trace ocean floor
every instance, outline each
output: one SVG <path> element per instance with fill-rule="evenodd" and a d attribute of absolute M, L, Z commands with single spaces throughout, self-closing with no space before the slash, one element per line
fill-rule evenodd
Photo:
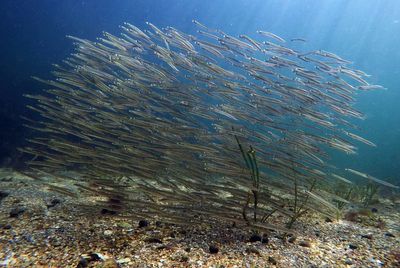
<path fill-rule="evenodd" d="M 372 208 L 370 213 L 354 213 L 347 216 L 347 220 L 334 221 L 312 214 L 308 215 L 294 225 L 295 235 L 287 236 L 274 232 L 267 234 L 254 234 L 250 231 L 235 227 L 230 223 L 217 222 L 213 225 L 190 227 L 148 221 L 144 219 L 140 221 L 116 215 L 110 215 L 110 211 L 102 211 L 97 208 L 90 209 L 89 201 L 66 197 L 59 194 L 46 191 L 39 182 L 11 170 L 0 170 L 0 267 L 220 267 L 400 267 L 400 203 L 387 200 L 382 200 Z"/>

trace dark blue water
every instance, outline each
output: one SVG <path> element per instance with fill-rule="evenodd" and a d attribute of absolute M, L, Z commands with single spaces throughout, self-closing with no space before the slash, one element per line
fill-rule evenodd
<path fill-rule="evenodd" d="M 126 21 L 141 27 L 145 27 L 145 21 L 149 21 L 161 27 L 172 26 L 186 32 L 194 32 L 194 27 L 190 20 L 196 19 L 212 27 L 218 28 L 233 35 L 244 33 L 254 36 L 255 31 L 261 29 L 273 32 L 287 38 L 301 37 L 309 40 L 303 49 L 321 49 L 333 52 L 354 62 L 354 66 L 363 70 L 372 75 L 369 81 L 387 87 L 387 91 L 359 93 L 357 107 L 367 115 L 367 119 L 358 123 L 363 130 L 357 133 L 375 142 L 379 147 L 373 148 L 360 144 L 358 156 L 334 156 L 335 162 L 342 167 L 348 167 L 361 170 L 383 179 L 398 183 L 400 179 L 400 19 L 400 0 L 328 0 L 276 1 L 260 0 L 218 0 L 211 1 L 189 0 L 183 1 L 143 0 L 115 0 L 67 1 L 47 0 L 35 1 L 1 0 L 0 8 L 0 165 L 18 165 L 20 158 L 16 150 L 30 133 L 27 129 L 23 128 L 19 116 L 30 112 L 25 108 L 26 100 L 22 97 L 23 93 L 39 92 L 43 86 L 29 78 L 35 76 L 50 78 L 53 63 L 58 63 L 72 52 L 72 43 L 64 37 L 72 35 L 92 40 L 101 35 L 102 30 L 117 34 L 119 25 Z"/>

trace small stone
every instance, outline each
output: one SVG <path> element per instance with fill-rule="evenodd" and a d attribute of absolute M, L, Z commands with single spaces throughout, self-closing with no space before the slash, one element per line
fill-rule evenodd
<path fill-rule="evenodd" d="M 361 235 L 362 238 L 371 239 L 373 238 L 372 234 L 368 234 L 364 235 Z"/>
<path fill-rule="evenodd" d="M 117 262 L 113 259 L 108 259 L 104 261 L 99 267 L 104 268 L 119 268 L 119 266 Z"/>
<path fill-rule="evenodd" d="M 256 247 L 250 246 L 251 247 L 247 247 L 245 251 L 247 252 L 245 253 L 252 254 L 260 255 L 260 253 L 258 249 Z"/>
<path fill-rule="evenodd" d="M 262 237 L 261 236 L 257 234 L 253 234 L 250 238 L 250 239 L 249 241 L 253 243 L 253 242 L 262 241 Z"/>
<path fill-rule="evenodd" d="M 270 256 L 268 258 L 268 262 L 272 264 L 272 265 L 276 265 L 277 263 L 276 259 L 274 257 Z"/>
<path fill-rule="evenodd" d="M 14 217 L 14 218 L 19 216 L 25 212 L 26 210 L 26 208 L 22 207 L 18 207 L 16 208 L 15 208 L 11 210 L 9 215 L 11 216 L 9 217 Z"/>
<path fill-rule="evenodd" d="M 110 236 L 114 233 L 110 230 L 105 230 L 103 234 L 106 236 Z"/>
<path fill-rule="evenodd" d="M 191 250 L 191 248 L 190 247 L 186 247 L 184 250 L 187 252 L 190 252 Z"/>
<path fill-rule="evenodd" d="M 378 212 L 378 209 L 376 208 L 371 208 L 371 212 L 376 213 Z"/>
<path fill-rule="evenodd" d="M 385 236 L 390 237 L 395 237 L 395 235 L 389 232 L 387 232 L 386 231 Z"/>
<path fill-rule="evenodd" d="M 77 268 L 83 268 L 88 267 L 88 261 L 84 258 L 82 257 L 79 262 L 77 266 Z"/>
<path fill-rule="evenodd" d="M 104 207 L 101 211 L 101 214 L 106 215 L 116 215 L 117 213 L 118 212 L 105 208 Z"/>
<path fill-rule="evenodd" d="M 268 236 L 267 235 L 263 235 L 263 237 L 261 241 L 261 243 L 266 244 L 268 244 L 269 240 Z"/>
<path fill-rule="evenodd" d="M 181 262 L 188 262 L 189 261 L 189 257 L 186 255 L 182 255 L 180 259 Z"/>
<path fill-rule="evenodd" d="M 177 237 L 176 236 L 175 232 L 171 231 L 173 232 L 170 232 L 169 237 L 173 238 Z"/>
<path fill-rule="evenodd" d="M 124 259 L 119 259 L 118 258 L 117 263 L 122 264 L 131 262 L 131 259 L 129 258 L 122 258 Z"/>
<path fill-rule="evenodd" d="M 0 191 L 0 201 L 8 196 L 10 194 L 8 192 Z"/>
<path fill-rule="evenodd" d="M 3 229 L 6 229 L 7 230 L 12 228 L 13 227 L 9 224 L 5 224 L 3 227 Z"/>
<path fill-rule="evenodd" d="M 99 253 L 90 253 L 89 256 L 90 257 L 89 262 L 94 261 L 101 261 L 105 259 L 103 255 Z"/>
<path fill-rule="evenodd" d="M 353 250 L 358 248 L 359 247 L 353 244 L 349 244 L 349 248 Z"/>
<path fill-rule="evenodd" d="M 148 243 L 156 243 L 160 244 L 164 243 L 158 238 L 154 237 L 149 237 L 151 238 L 146 238 L 144 241 Z"/>
<path fill-rule="evenodd" d="M 116 226 L 122 227 L 120 228 L 128 229 L 132 228 L 132 225 L 126 222 L 120 222 L 116 224 L 118 225 Z"/>
<path fill-rule="evenodd" d="M 346 265 L 352 265 L 353 263 L 351 259 L 346 259 L 345 262 Z"/>
<path fill-rule="evenodd" d="M 48 203 L 47 206 L 48 209 L 54 207 L 62 202 L 61 201 L 61 200 L 56 198 L 54 199 L 52 199 L 49 205 Z"/>
<path fill-rule="evenodd" d="M 140 220 L 138 224 L 139 228 L 147 227 L 149 224 L 150 223 L 146 220 Z"/>
<path fill-rule="evenodd" d="M 212 254 L 217 254 L 219 252 L 219 248 L 218 247 L 214 245 L 210 245 L 209 248 L 209 252 Z"/>
<path fill-rule="evenodd" d="M 331 218 L 327 217 L 325 218 L 325 222 L 329 223 L 333 222 Z"/>
<path fill-rule="evenodd" d="M 299 245 L 303 247 L 311 247 L 311 243 L 307 241 L 302 241 L 298 243 L 300 244 Z"/>
<path fill-rule="evenodd" d="M 297 237 L 296 236 L 292 236 L 288 238 L 288 242 L 290 243 L 294 243 L 296 241 Z"/>

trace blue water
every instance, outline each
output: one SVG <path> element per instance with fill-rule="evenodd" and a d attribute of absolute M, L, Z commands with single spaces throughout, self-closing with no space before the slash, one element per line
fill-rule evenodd
<path fill-rule="evenodd" d="M 24 138 L 31 133 L 21 125 L 20 115 L 25 115 L 29 112 L 25 107 L 27 101 L 22 97 L 23 93 L 39 92 L 43 86 L 29 78 L 35 76 L 50 78 L 53 63 L 59 63 L 72 52 L 73 47 L 71 41 L 66 39 L 65 35 L 72 35 L 92 40 L 101 35 L 102 30 L 117 34 L 119 25 L 126 21 L 141 27 L 145 27 L 145 21 L 149 21 L 161 27 L 172 26 L 186 32 L 195 32 L 191 19 L 196 19 L 211 27 L 218 28 L 233 35 L 244 33 L 254 36 L 255 31 L 261 29 L 273 32 L 287 38 L 302 37 L 308 40 L 302 50 L 321 49 L 333 52 L 354 62 L 356 67 L 372 75 L 369 82 L 384 85 L 389 90 L 372 92 L 360 93 L 356 107 L 367 115 L 367 119 L 358 123 L 363 131 L 356 132 L 378 144 L 378 148 L 372 148 L 359 143 L 359 154 L 355 156 L 334 155 L 334 162 L 343 167 L 348 167 L 364 171 L 382 179 L 386 179 L 396 183 L 400 183 L 400 6 L 399 0 L 274 0 L 215 0 L 211 1 L 189 0 L 184 1 L 162 0 L 108 0 L 74 1 L 42 0 L 38 1 L 2 0 L 0 4 L 0 141 L 0 165 L 17 165 L 20 157 L 14 148 L 23 145 Z"/>

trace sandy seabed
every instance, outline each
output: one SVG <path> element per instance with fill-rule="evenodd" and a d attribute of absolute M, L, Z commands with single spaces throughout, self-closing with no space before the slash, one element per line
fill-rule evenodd
<path fill-rule="evenodd" d="M 295 235 L 287 236 L 274 232 L 265 235 L 255 236 L 250 231 L 235 227 L 230 223 L 217 222 L 212 226 L 180 226 L 158 222 L 139 221 L 99 212 L 98 208 L 81 210 L 86 201 L 67 197 L 47 191 L 36 181 L 12 170 L 0 170 L 0 267 L 220 267 L 395 267 L 400 267 L 400 210 L 398 202 L 383 200 L 374 207 L 373 219 L 350 221 L 331 221 L 313 214 L 307 215 L 294 225 Z"/>

